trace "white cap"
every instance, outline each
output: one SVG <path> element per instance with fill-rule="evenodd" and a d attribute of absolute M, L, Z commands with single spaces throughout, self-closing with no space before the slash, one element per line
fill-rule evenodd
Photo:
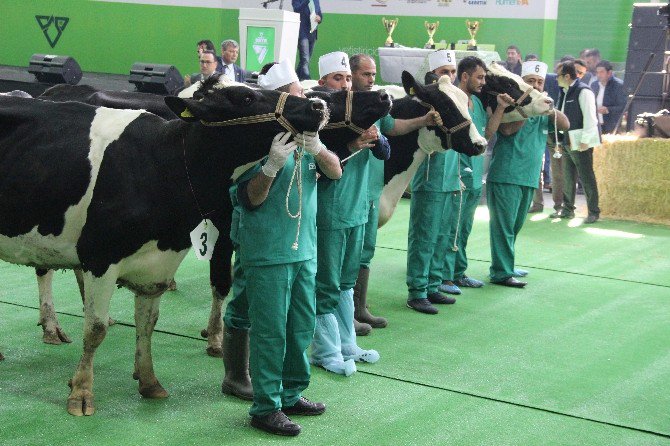
<path fill-rule="evenodd" d="M 272 66 L 265 75 L 258 75 L 258 84 L 261 88 L 269 90 L 275 90 L 283 86 L 299 81 L 295 71 L 288 60 L 283 60 Z"/>
<path fill-rule="evenodd" d="M 548 67 L 546 63 L 539 61 L 527 61 L 523 62 L 521 76 L 523 77 L 527 75 L 535 75 L 543 78 L 546 78 Z"/>
<path fill-rule="evenodd" d="M 337 51 L 339 52 L 332 52 L 324 55 L 319 58 L 319 77 L 322 78 L 325 76 L 334 72 L 338 72 L 342 71 L 351 74 L 348 55 L 346 53 Z"/>
<path fill-rule="evenodd" d="M 437 51 L 430 53 L 428 57 L 429 59 L 429 66 L 430 72 L 442 66 L 448 65 L 455 66 L 457 65 L 456 60 L 455 52 L 451 50 L 437 50 Z"/>

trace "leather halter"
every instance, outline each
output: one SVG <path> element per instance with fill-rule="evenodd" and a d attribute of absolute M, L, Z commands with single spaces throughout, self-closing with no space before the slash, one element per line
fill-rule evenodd
<path fill-rule="evenodd" d="M 469 119 L 466 119 L 465 121 L 453 127 L 449 128 L 443 125 L 435 125 L 446 134 L 447 144 L 448 149 L 452 148 L 451 139 L 451 135 L 463 129 L 468 127 L 473 122 Z M 434 106 L 430 104 L 420 100 L 417 102 L 430 110 L 428 111 L 430 112 L 436 111 L 435 110 Z"/>
<path fill-rule="evenodd" d="M 523 93 L 520 97 L 512 102 L 511 106 L 515 108 L 518 113 L 525 119 L 529 117 L 525 112 L 520 104 L 522 102 L 529 96 L 534 89 L 535 88 L 531 87 Z M 493 91 L 489 91 L 488 94 L 496 96 L 502 93 Z"/>
<path fill-rule="evenodd" d="M 344 121 L 336 122 L 330 122 L 322 128 L 328 130 L 339 128 L 347 128 L 360 135 L 361 135 L 366 131 L 352 123 L 353 96 L 354 92 L 350 90 L 347 92 L 347 96 L 345 106 L 345 112 Z"/>
<path fill-rule="evenodd" d="M 292 125 L 283 115 L 283 110 L 287 99 L 290 95 L 284 92 L 281 92 L 274 112 L 258 115 L 248 116 L 221 121 L 211 122 L 203 120 L 199 121 L 206 126 L 229 126 L 260 123 L 262 122 L 275 121 L 275 120 L 294 136 L 298 134 L 297 130 Z"/>

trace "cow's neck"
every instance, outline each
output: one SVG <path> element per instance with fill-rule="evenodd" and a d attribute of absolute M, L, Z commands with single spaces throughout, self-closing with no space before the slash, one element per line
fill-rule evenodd
<path fill-rule="evenodd" d="M 420 149 L 416 149 L 413 155 L 413 159 L 409 167 L 404 171 L 392 177 L 388 183 L 384 187 L 380 198 L 378 227 L 382 226 L 390 219 L 394 212 L 399 201 L 421 164 L 428 156 L 426 152 Z"/>

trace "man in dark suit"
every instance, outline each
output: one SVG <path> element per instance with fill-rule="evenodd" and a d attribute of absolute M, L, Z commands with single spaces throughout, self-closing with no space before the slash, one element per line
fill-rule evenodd
<path fill-rule="evenodd" d="M 596 72 L 597 82 L 592 82 L 591 87 L 596 97 L 598 117 L 603 133 L 612 133 L 620 119 L 627 100 L 627 96 L 622 81 L 613 75 L 612 64 L 606 60 L 602 60 L 596 66 Z"/>
<path fill-rule="evenodd" d="M 239 54 L 239 45 L 235 40 L 229 39 L 223 41 L 221 44 L 221 63 L 223 76 L 227 77 L 230 81 L 243 82 L 247 76 L 247 72 L 234 62 L 237 61 Z"/>
<path fill-rule="evenodd" d="M 208 50 L 204 50 L 200 52 L 199 63 L 200 61 L 200 73 L 194 76 L 192 76 L 190 80 L 192 84 L 199 81 L 203 81 L 210 77 L 216 70 L 217 64 L 217 58 L 214 51 Z"/>
<path fill-rule="evenodd" d="M 316 24 L 321 23 L 322 19 L 321 10 L 319 0 L 292 0 L 293 11 L 300 14 L 300 27 L 298 41 L 299 60 L 296 70 L 298 76 L 300 80 L 310 79 L 309 65 L 317 35 Z M 314 26 L 312 24 L 313 20 Z"/>

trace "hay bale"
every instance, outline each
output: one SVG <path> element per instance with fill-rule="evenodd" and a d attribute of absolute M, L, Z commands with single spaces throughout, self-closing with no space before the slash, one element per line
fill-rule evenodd
<path fill-rule="evenodd" d="M 629 137 L 615 137 L 608 140 L 600 147 L 594 150 L 594 169 L 598 185 L 602 215 L 610 218 L 663 224 L 670 225 L 670 139 L 656 139 L 648 138 L 636 139 Z"/>

